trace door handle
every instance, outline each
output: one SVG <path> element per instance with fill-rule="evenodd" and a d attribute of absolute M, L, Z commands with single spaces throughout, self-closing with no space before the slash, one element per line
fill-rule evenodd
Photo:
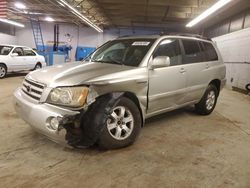
<path fill-rule="evenodd" d="M 181 73 L 185 73 L 187 71 L 183 68 L 182 68 L 178 71 Z"/>

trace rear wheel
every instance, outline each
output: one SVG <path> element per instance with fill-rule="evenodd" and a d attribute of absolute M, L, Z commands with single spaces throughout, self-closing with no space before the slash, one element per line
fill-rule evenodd
<path fill-rule="evenodd" d="M 42 68 L 42 65 L 39 63 L 38 62 L 34 68 L 34 70 L 37 70 Z"/>
<path fill-rule="evenodd" d="M 134 102 L 129 99 L 125 97 L 122 97 L 116 106 L 112 109 L 111 113 L 107 118 L 105 121 L 106 122 L 103 130 L 101 133 L 98 143 L 101 148 L 106 149 L 113 149 L 125 147 L 132 144 L 136 139 L 140 132 L 141 126 L 141 117 L 140 112 L 138 108 L 134 103 Z"/>
<path fill-rule="evenodd" d="M 199 114 L 204 115 L 209 115 L 214 109 L 216 105 L 218 96 L 218 91 L 216 87 L 214 85 L 210 84 L 207 89 L 202 98 L 200 102 L 195 105 L 196 112 Z"/>
<path fill-rule="evenodd" d="M 5 65 L 1 64 L 0 65 L 0 79 L 4 78 L 5 77 L 7 73 L 7 69 Z"/>

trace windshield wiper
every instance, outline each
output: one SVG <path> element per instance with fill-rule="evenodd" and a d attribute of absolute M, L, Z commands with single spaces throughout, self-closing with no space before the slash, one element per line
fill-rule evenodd
<path fill-rule="evenodd" d="M 106 61 L 102 60 L 91 60 L 94 62 L 107 63 L 111 63 L 116 64 L 123 65 L 123 63 L 115 60 L 110 60 Z"/>

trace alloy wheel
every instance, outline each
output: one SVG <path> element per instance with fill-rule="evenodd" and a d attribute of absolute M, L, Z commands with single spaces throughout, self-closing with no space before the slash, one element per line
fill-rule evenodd
<path fill-rule="evenodd" d="M 0 67 L 0 78 L 3 78 L 6 74 L 6 69 L 4 67 Z"/>
<path fill-rule="evenodd" d="M 129 137 L 131 134 L 133 130 L 134 126 L 134 118 L 130 110 L 123 106 L 118 106 L 114 108 L 110 116 L 107 121 L 107 128 L 110 135 L 114 138 L 118 140 L 123 140 Z"/>
<path fill-rule="evenodd" d="M 207 110 L 211 110 L 213 107 L 215 103 L 216 97 L 215 93 L 213 90 L 209 92 L 207 96 L 206 102 L 206 106 Z"/>

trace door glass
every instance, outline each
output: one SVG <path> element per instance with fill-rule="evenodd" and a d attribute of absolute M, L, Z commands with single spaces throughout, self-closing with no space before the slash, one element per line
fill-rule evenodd
<path fill-rule="evenodd" d="M 198 41 L 194 40 L 182 39 L 182 41 L 185 53 L 184 58 L 184 60 L 183 60 L 185 64 L 192 63 L 202 62 L 204 59 L 203 55 L 200 49 Z"/>
<path fill-rule="evenodd" d="M 168 56 L 170 59 L 170 66 L 179 65 L 182 63 L 182 57 L 180 48 L 179 41 L 178 39 L 165 39 L 160 43 L 156 49 L 156 50 L 153 55 L 153 58 L 160 56 Z"/>
<path fill-rule="evenodd" d="M 14 49 L 12 53 L 17 53 L 19 57 L 20 56 L 23 56 L 24 54 L 23 53 L 23 49 L 19 47 L 18 47 Z"/>
<path fill-rule="evenodd" d="M 28 49 L 24 49 L 24 56 L 36 56 L 36 55 L 32 50 Z"/>

